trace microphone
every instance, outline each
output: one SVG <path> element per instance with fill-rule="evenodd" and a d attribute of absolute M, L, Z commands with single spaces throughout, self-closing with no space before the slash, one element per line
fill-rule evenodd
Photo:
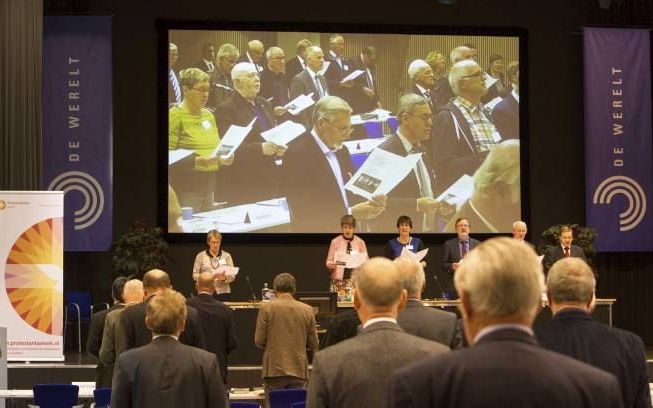
<path fill-rule="evenodd" d="M 250 300 L 255 302 L 258 301 L 258 300 L 252 287 L 250 281 L 249 276 L 246 275 L 245 278 L 250 291 L 251 297 L 251 299 Z"/>
<path fill-rule="evenodd" d="M 441 293 L 443 299 L 446 299 L 445 293 L 440 283 L 438 278 L 437 274 L 438 273 L 434 274 L 434 278 L 436 283 L 437 283 L 438 288 L 440 289 Z"/>

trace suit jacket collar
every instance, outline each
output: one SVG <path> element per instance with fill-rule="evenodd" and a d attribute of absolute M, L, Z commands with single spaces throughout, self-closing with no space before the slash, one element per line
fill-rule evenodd
<path fill-rule="evenodd" d="M 411 307 L 425 307 L 421 300 L 415 299 L 408 299 L 407 301 L 406 308 Z"/>
<path fill-rule="evenodd" d="M 513 341 L 529 344 L 537 347 L 537 343 L 534 337 L 522 330 L 509 328 L 501 329 L 487 334 L 477 341 L 474 346 L 492 342 Z"/>
<path fill-rule="evenodd" d="M 398 324 L 390 322 L 384 321 L 379 321 L 381 322 L 376 322 L 370 325 L 361 331 L 360 335 L 365 335 L 365 334 L 381 330 L 388 330 L 392 331 L 403 332 L 403 330 Z"/>
<path fill-rule="evenodd" d="M 593 320 L 593 317 L 587 312 L 579 308 L 568 308 L 560 311 L 553 316 L 553 321 L 574 320 Z"/>

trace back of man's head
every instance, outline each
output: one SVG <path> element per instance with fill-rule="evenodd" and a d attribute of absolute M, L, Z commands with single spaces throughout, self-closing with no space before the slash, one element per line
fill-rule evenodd
<path fill-rule="evenodd" d="M 145 321 L 148 328 L 156 335 L 160 334 L 177 335 L 183 330 L 183 325 L 186 319 L 187 312 L 186 305 L 186 299 L 179 293 L 173 290 L 166 290 L 151 299 L 147 304 Z"/>
<path fill-rule="evenodd" d="M 124 287 L 123 291 L 124 299 L 125 303 L 142 303 L 144 296 L 144 290 L 142 281 L 136 279 L 132 279 L 127 281 Z"/>
<path fill-rule="evenodd" d="M 280 293 L 285 293 L 294 294 L 296 290 L 296 281 L 293 275 L 289 273 L 282 273 L 277 275 L 274 279 L 273 284 L 273 288 L 275 292 Z"/>
<path fill-rule="evenodd" d="M 149 296 L 160 291 L 171 288 L 170 280 L 168 274 L 162 270 L 158 269 L 152 269 L 144 274 L 143 279 L 143 285 L 146 295 Z"/>
<path fill-rule="evenodd" d="M 501 237 L 485 241 L 467 254 L 464 261 L 455 272 L 454 282 L 463 302 L 463 308 L 467 304 L 478 318 L 486 325 L 499 322 L 531 325 L 539 306 L 544 286 L 544 277 L 541 264 L 532 248 L 511 238 Z"/>
<path fill-rule="evenodd" d="M 372 312 L 390 312 L 400 303 L 402 294 L 404 290 L 401 276 L 397 267 L 393 262 L 385 258 L 375 257 L 364 263 L 356 272 L 356 288 L 355 293 L 362 305 Z"/>
<path fill-rule="evenodd" d="M 124 287 L 126 283 L 129 280 L 125 277 L 122 277 L 122 276 L 115 279 L 112 284 L 112 297 L 115 302 L 125 302 L 123 295 Z"/>
<path fill-rule="evenodd" d="M 558 305 L 566 304 L 577 305 L 588 305 L 592 300 L 594 295 L 596 282 L 594 275 L 590 267 L 584 260 L 574 257 L 567 257 L 556 262 L 549 270 L 546 281 L 547 291 L 551 302 Z"/>
<path fill-rule="evenodd" d="M 215 279 L 213 274 L 209 272 L 203 272 L 199 274 L 197 281 L 197 285 L 196 287 L 198 292 L 213 293 L 215 290 Z"/>
<path fill-rule="evenodd" d="M 403 287 L 407 292 L 407 297 L 420 299 L 425 283 L 425 277 L 423 268 L 421 263 L 411 257 L 406 256 L 402 256 L 394 259 L 394 263 L 398 269 L 402 279 Z"/>

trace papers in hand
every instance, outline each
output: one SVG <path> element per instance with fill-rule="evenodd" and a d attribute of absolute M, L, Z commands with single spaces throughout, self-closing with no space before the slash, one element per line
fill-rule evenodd
<path fill-rule="evenodd" d="M 176 150 L 170 150 L 169 153 L 169 165 L 171 165 L 181 160 L 194 153 L 193 150 L 182 149 L 178 149 Z"/>
<path fill-rule="evenodd" d="M 405 247 L 404 247 L 401 252 L 400 256 L 404 256 L 409 257 L 413 259 L 418 262 L 420 262 L 424 259 L 428 252 L 428 248 L 425 249 L 416 253 L 413 252 Z"/>
<path fill-rule="evenodd" d="M 367 159 L 345 186 L 346 189 L 369 200 L 374 196 L 381 195 L 386 195 L 404 179 L 415 167 L 422 154 L 411 154 L 405 157 L 400 156 L 378 148 L 373 150 Z"/>
<path fill-rule="evenodd" d="M 288 120 L 273 128 L 261 133 L 261 137 L 267 141 L 279 145 L 285 145 L 287 144 L 306 131 L 305 127 L 302 125 Z"/>
<path fill-rule="evenodd" d="M 343 83 L 353 80 L 358 77 L 366 71 L 356 69 L 352 72 L 341 80 L 340 82 Z"/>
<path fill-rule="evenodd" d="M 222 139 L 220 143 L 213 152 L 211 156 L 213 157 L 218 156 L 228 156 L 235 153 L 237 149 L 242 143 L 251 130 L 256 119 L 255 118 L 246 126 L 231 125 Z"/>
<path fill-rule="evenodd" d="M 238 274 L 239 270 L 239 267 L 237 267 L 226 265 L 222 265 L 217 268 L 217 269 L 214 275 L 220 275 L 224 274 L 225 276 L 234 277 Z"/>
<path fill-rule="evenodd" d="M 443 201 L 451 205 L 455 205 L 458 210 L 464 203 L 464 202 L 470 198 L 473 192 L 473 178 L 466 174 L 461 177 L 439 196 L 435 199 L 438 201 Z"/>
<path fill-rule="evenodd" d="M 294 115 L 298 114 L 305 109 L 313 105 L 315 102 L 313 99 L 313 93 L 309 93 L 308 95 L 300 95 L 296 98 L 284 106 L 290 114 Z"/>
<path fill-rule="evenodd" d="M 366 261 L 367 257 L 365 253 L 350 253 L 348 254 L 344 252 L 336 252 L 334 255 L 334 260 L 338 266 L 342 266 L 346 268 L 357 268 Z"/>

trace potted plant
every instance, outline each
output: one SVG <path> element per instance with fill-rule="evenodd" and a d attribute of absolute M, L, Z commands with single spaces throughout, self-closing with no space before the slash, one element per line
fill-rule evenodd
<path fill-rule="evenodd" d="M 168 260 L 169 248 L 163 237 L 163 232 L 161 228 L 152 226 L 142 220 L 136 220 L 129 229 L 115 240 L 112 246 L 112 257 L 115 267 L 114 272 L 116 276 L 132 276 L 141 280 L 143 274 L 151 269 L 158 268 L 162 268 Z"/>

